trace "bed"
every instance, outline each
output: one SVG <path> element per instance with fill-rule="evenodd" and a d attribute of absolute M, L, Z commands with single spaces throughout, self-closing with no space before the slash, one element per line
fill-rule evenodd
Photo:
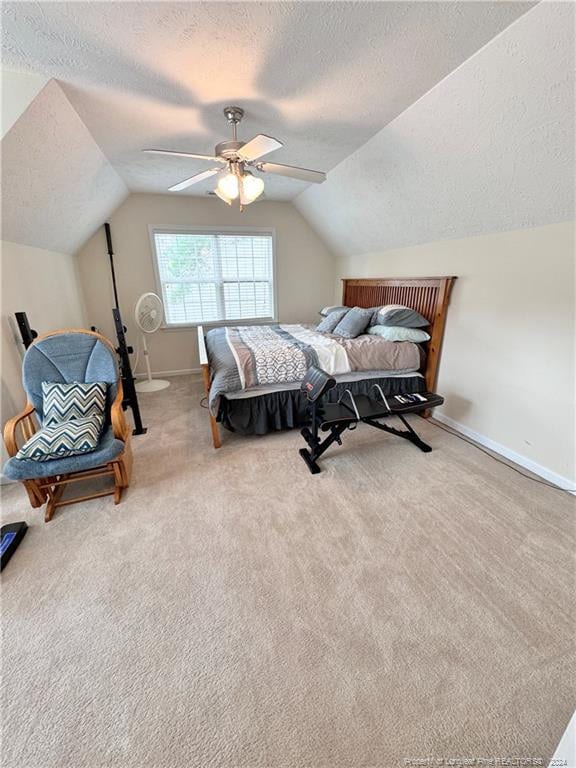
<path fill-rule="evenodd" d="M 429 321 L 430 341 L 420 344 L 388 342 L 378 346 L 373 337 L 363 336 L 344 344 L 329 335 L 318 334 L 307 326 L 295 325 L 253 326 L 248 329 L 216 328 L 206 332 L 202 326 L 197 327 L 200 362 L 209 408 L 209 418 L 214 448 L 220 448 L 219 424 L 232 431 L 242 434 L 258 434 L 301 426 L 306 419 L 306 402 L 299 390 L 302 367 L 311 360 L 304 350 L 311 350 L 321 366 L 324 359 L 336 374 L 337 385 L 331 393 L 331 400 L 337 400 L 345 389 L 358 393 L 368 394 L 375 384 L 380 385 L 386 395 L 413 392 L 435 391 L 448 304 L 455 277 L 432 277 L 428 278 L 379 278 L 343 280 L 342 305 L 368 308 L 388 304 L 403 305 L 415 310 Z M 270 351 L 265 345 L 277 341 L 281 339 L 278 348 L 285 359 L 274 360 L 274 366 L 290 368 L 275 378 L 274 371 L 267 379 L 265 367 L 261 369 L 259 378 L 252 375 L 245 359 L 252 357 L 253 363 L 260 348 Z M 286 354 L 286 348 L 293 350 L 293 357 Z M 267 361 L 276 356 L 268 354 Z"/>

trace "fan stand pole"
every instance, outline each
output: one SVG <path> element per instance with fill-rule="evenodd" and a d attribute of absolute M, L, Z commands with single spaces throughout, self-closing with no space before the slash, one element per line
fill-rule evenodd
<path fill-rule="evenodd" d="M 147 376 L 147 380 L 137 382 L 135 386 L 137 391 L 142 392 L 155 392 L 166 388 L 170 386 L 170 382 L 162 379 L 153 379 L 152 375 L 146 338 L 146 334 L 142 333 L 143 353 L 146 366 Z"/>
<path fill-rule="evenodd" d="M 149 358 L 149 353 L 145 334 L 142 335 L 143 345 L 143 352 L 146 366 L 148 383 L 152 381 L 152 376 Z"/>

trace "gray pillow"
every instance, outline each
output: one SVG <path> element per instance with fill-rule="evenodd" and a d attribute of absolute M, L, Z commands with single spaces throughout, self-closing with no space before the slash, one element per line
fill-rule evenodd
<path fill-rule="evenodd" d="M 386 326 L 376 325 L 368 328 L 368 334 L 381 337 L 388 341 L 396 342 L 399 341 L 409 341 L 417 343 L 422 343 L 430 340 L 430 336 L 427 332 L 417 328 L 411 328 L 396 326 Z"/>
<path fill-rule="evenodd" d="M 316 331 L 324 333 L 332 333 L 342 318 L 349 312 L 349 308 L 335 308 L 316 326 Z"/>
<path fill-rule="evenodd" d="M 428 320 L 411 308 L 401 305 L 387 305 L 371 308 L 373 315 L 370 325 L 389 326 L 398 326 L 410 328 L 418 328 L 427 326 L 430 324 Z"/>
<path fill-rule="evenodd" d="M 365 309 L 358 307 L 354 307 L 348 311 L 336 326 L 333 331 L 334 335 L 340 336 L 346 338 L 355 338 L 365 331 L 372 317 L 373 309 Z"/>
<path fill-rule="evenodd" d="M 336 305 L 332 306 L 328 306 L 321 309 L 319 313 L 322 317 L 326 317 L 335 311 L 344 309 L 349 311 L 350 307 L 345 307 L 341 305 Z"/>

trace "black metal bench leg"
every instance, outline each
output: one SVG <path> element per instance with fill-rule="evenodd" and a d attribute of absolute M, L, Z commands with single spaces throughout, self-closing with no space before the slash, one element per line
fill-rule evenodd
<path fill-rule="evenodd" d="M 323 454 L 332 443 L 337 442 L 341 444 L 340 435 L 348 428 L 348 423 L 344 424 L 346 425 L 333 427 L 329 436 L 325 438 L 323 442 L 319 443 L 314 449 L 312 446 L 310 450 L 303 448 L 299 450 L 299 454 L 304 460 L 312 474 L 320 473 L 321 469 L 316 460 Z"/>
<path fill-rule="evenodd" d="M 304 448 L 299 449 L 299 455 L 303 458 L 309 469 L 312 474 L 317 474 L 321 471 L 320 467 L 312 456 L 310 451 Z"/>
<path fill-rule="evenodd" d="M 406 427 L 406 431 L 398 430 L 368 418 L 363 419 L 364 422 L 383 431 L 405 439 L 412 443 L 422 451 L 427 453 L 432 451 L 432 448 L 421 439 L 402 415 L 398 413 L 392 415 L 396 415 Z"/>
<path fill-rule="evenodd" d="M 400 414 L 396 414 L 409 432 L 410 436 L 406 438 L 410 440 L 410 441 L 424 452 L 432 452 L 432 447 L 424 442 L 414 430 L 406 419 Z"/>

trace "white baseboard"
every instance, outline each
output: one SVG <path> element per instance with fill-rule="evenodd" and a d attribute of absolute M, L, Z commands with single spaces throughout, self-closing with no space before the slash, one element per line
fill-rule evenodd
<path fill-rule="evenodd" d="M 153 371 L 152 376 L 157 378 L 166 377 L 200 374 L 202 370 L 199 368 L 193 368 L 189 369 L 168 370 L 162 371 Z M 147 373 L 135 373 L 135 379 L 144 379 L 147 377 Z"/>
<path fill-rule="evenodd" d="M 576 482 L 562 476 L 495 441 L 473 430 L 438 411 L 434 411 L 433 419 L 445 424 L 456 432 L 460 433 L 488 449 L 498 454 L 562 489 L 576 494 Z"/>

